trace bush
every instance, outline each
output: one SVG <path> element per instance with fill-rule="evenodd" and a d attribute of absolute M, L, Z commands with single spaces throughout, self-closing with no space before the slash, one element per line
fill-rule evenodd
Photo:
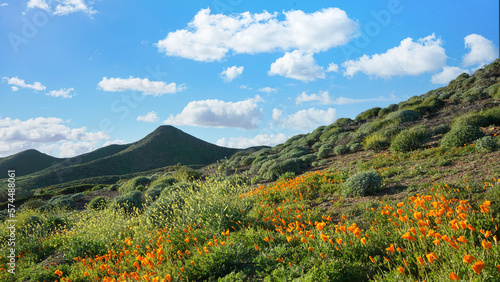
<path fill-rule="evenodd" d="M 319 138 L 320 141 L 324 141 L 335 135 L 339 134 L 343 132 L 343 128 L 338 126 L 333 126 L 335 127 L 329 127 L 323 131 Z"/>
<path fill-rule="evenodd" d="M 78 194 L 71 195 L 70 199 L 71 197 L 71 201 L 72 200 L 76 202 L 76 201 L 80 201 L 84 196 L 84 194 L 82 193 L 76 193 Z"/>
<path fill-rule="evenodd" d="M 310 154 L 300 157 L 300 159 L 304 165 L 306 167 L 311 165 L 312 163 L 313 162 L 317 160 L 317 158 L 316 154 Z"/>
<path fill-rule="evenodd" d="M 346 146 L 342 145 L 339 145 L 333 148 L 333 152 L 337 155 L 341 155 L 345 154 L 349 152 L 349 150 Z"/>
<path fill-rule="evenodd" d="M 489 125 L 494 125 L 499 126 L 500 124 L 500 107 L 496 106 L 498 107 L 491 108 L 484 111 L 481 114 L 487 121 Z"/>
<path fill-rule="evenodd" d="M 390 142 L 388 138 L 378 133 L 375 133 L 365 138 L 364 142 L 364 146 L 365 150 L 369 150 L 374 151 L 376 152 L 386 148 L 390 145 Z"/>
<path fill-rule="evenodd" d="M 499 94 L 500 88 L 500 83 L 496 83 L 488 87 L 485 91 L 489 96 L 493 98 L 498 92 Z"/>
<path fill-rule="evenodd" d="M 126 194 L 115 197 L 112 203 L 113 208 L 122 210 L 123 211 L 127 213 L 131 213 L 135 210 L 139 210 L 143 208 L 144 201 L 143 203 L 143 201 L 141 192 L 137 191 L 131 191 L 127 193 Z"/>
<path fill-rule="evenodd" d="M 445 134 L 451 130 L 451 127 L 449 125 L 445 124 L 441 124 L 437 126 L 432 130 L 432 134 L 435 135 L 433 136 L 441 134 Z"/>
<path fill-rule="evenodd" d="M 105 190 L 110 191 L 116 191 L 118 190 L 120 186 L 116 184 L 112 184 L 114 185 L 111 185 Z"/>
<path fill-rule="evenodd" d="M 39 199 L 31 199 L 27 201 L 20 206 L 20 209 L 29 209 L 34 210 L 39 208 L 45 205 L 45 203 L 43 200 Z"/>
<path fill-rule="evenodd" d="M 445 135 L 441 141 L 441 146 L 450 148 L 453 147 L 458 147 L 467 144 L 471 143 L 475 140 L 483 137 L 484 135 L 477 126 L 462 126 L 458 127 L 454 127 Z"/>
<path fill-rule="evenodd" d="M 387 121 L 401 123 L 419 120 L 421 116 L 419 113 L 412 110 L 398 110 L 400 111 L 393 112 L 387 115 L 384 120 Z"/>
<path fill-rule="evenodd" d="M 132 191 L 135 191 L 137 187 L 141 185 L 145 187 L 150 183 L 150 179 L 148 177 L 138 176 L 128 181 L 120 187 L 119 188 L 120 193 L 124 194 Z"/>
<path fill-rule="evenodd" d="M 330 153 L 332 150 L 333 146 L 329 144 L 323 144 L 318 151 L 317 156 L 318 159 L 322 159 L 327 157 Z"/>
<path fill-rule="evenodd" d="M 343 184 L 340 189 L 342 194 L 347 197 L 353 197 L 364 196 L 368 194 L 371 194 L 382 188 L 381 187 L 382 181 L 382 177 L 373 170 L 367 171 L 362 171 L 355 174 L 347 179 Z"/>
<path fill-rule="evenodd" d="M 296 173 L 300 172 L 301 168 L 301 163 L 300 159 L 297 158 L 293 158 L 295 159 L 291 159 L 282 161 L 276 161 L 271 164 L 268 169 L 263 175 L 263 178 L 272 181 L 276 180 L 279 176 L 287 172 L 292 172 Z"/>
<path fill-rule="evenodd" d="M 147 195 L 145 196 L 153 201 L 154 201 L 159 197 L 161 193 L 164 189 L 165 188 L 160 186 L 164 184 L 159 184 L 154 187 L 147 190 L 145 194 Z"/>
<path fill-rule="evenodd" d="M 425 127 L 420 126 L 416 126 L 416 127 L 406 130 L 399 133 L 392 142 L 389 149 L 393 152 L 405 152 L 416 149 L 420 147 L 429 139 L 431 135 L 429 129 Z"/>
<path fill-rule="evenodd" d="M 95 198 L 88 204 L 88 209 L 97 210 L 102 210 L 106 208 L 109 202 L 109 199 L 103 196 L 99 196 Z"/>
<path fill-rule="evenodd" d="M 350 152 L 355 152 L 361 149 L 362 147 L 361 143 L 356 141 L 352 141 L 348 143 L 347 146 Z"/>
<path fill-rule="evenodd" d="M 53 209 L 74 209 L 76 206 L 75 202 L 72 200 L 70 195 L 59 195 L 61 196 L 56 196 L 51 198 L 46 205 L 45 205 L 41 207 L 40 208 L 41 211 L 45 211 Z"/>
<path fill-rule="evenodd" d="M 485 136 L 485 137 L 478 139 L 475 141 L 474 141 L 476 148 L 482 151 L 491 152 L 497 150 L 499 147 L 499 145 L 497 141 L 494 137 L 490 136 Z"/>
<path fill-rule="evenodd" d="M 466 114 L 455 119 L 455 120 L 452 127 L 471 126 L 476 126 L 481 127 L 488 126 L 489 124 L 487 119 L 483 116 L 479 114 Z"/>
<path fill-rule="evenodd" d="M 355 119 L 356 121 L 369 119 L 370 118 L 378 116 L 381 109 L 380 107 L 376 107 L 367 110 L 359 114 Z"/>

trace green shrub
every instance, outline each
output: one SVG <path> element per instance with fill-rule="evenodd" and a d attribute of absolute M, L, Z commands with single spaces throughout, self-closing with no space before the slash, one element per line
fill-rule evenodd
<path fill-rule="evenodd" d="M 279 153 L 279 155 L 278 159 L 287 159 L 298 158 L 305 155 L 309 154 L 309 150 L 307 148 L 300 146 L 297 147 L 293 146 L 289 146 L 289 147 Z"/>
<path fill-rule="evenodd" d="M 163 190 L 168 193 L 162 193 L 162 195 L 146 210 L 144 215 L 147 223 L 152 225 L 156 227 L 163 226 L 170 223 L 175 212 L 175 208 L 183 207 L 184 203 L 181 191 L 171 191 Z"/>
<path fill-rule="evenodd" d="M 256 176 L 257 177 L 253 177 L 251 180 L 251 184 L 254 185 L 258 183 L 261 179 L 260 177 Z"/>
<path fill-rule="evenodd" d="M 491 136 L 485 136 L 485 137 L 478 139 L 475 141 L 474 141 L 476 148 L 482 151 L 491 152 L 497 150 L 499 147 L 498 141 L 493 137 Z"/>
<path fill-rule="evenodd" d="M 391 113 L 386 116 L 384 120 L 386 121 L 400 123 L 415 121 L 419 119 L 420 119 L 421 115 L 417 112 L 410 110 L 406 109 L 408 110 L 401 110 L 394 112 Z"/>
<path fill-rule="evenodd" d="M 483 99 L 488 98 L 489 94 L 485 91 L 487 87 L 480 87 L 476 86 L 476 87 L 471 88 L 460 95 L 461 99 L 465 102 L 467 103 Z"/>
<path fill-rule="evenodd" d="M 120 186 L 116 184 L 112 184 L 114 185 L 111 185 L 105 190 L 110 191 L 116 191 L 118 190 Z"/>
<path fill-rule="evenodd" d="M 441 146 L 449 148 L 452 147 L 457 147 L 472 143 L 475 140 L 483 137 L 484 135 L 477 126 L 460 126 L 458 127 L 454 127 L 445 135 L 441 141 Z"/>
<path fill-rule="evenodd" d="M 296 158 L 292 159 L 291 159 L 280 161 L 276 161 L 271 164 L 268 169 L 263 175 L 263 178 L 272 181 L 276 180 L 279 176 L 287 172 L 292 172 L 296 173 L 300 172 L 301 168 L 301 163 L 300 159 Z"/>
<path fill-rule="evenodd" d="M 241 165 L 239 166 L 244 166 L 251 165 L 253 161 L 254 161 L 256 157 L 255 154 L 250 154 L 252 155 L 249 155 L 243 158 L 242 159 L 239 164 Z"/>
<path fill-rule="evenodd" d="M 121 210 L 125 212 L 130 213 L 134 211 L 135 210 L 141 210 L 143 207 L 144 201 L 143 201 L 141 192 L 137 191 L 131 191 L 123 195 L 118 196 L 113 199 L 112 206 L 113 208 Z"/>
<path fill-rule="evenodd" d="M 499 126 L 500 124 L 500 108 L 498 105 L 497 107 L 491 108 L 481 112 L 481 114 L 487 121 L 489 125 L 494 125 Z"/>
<path fill-rule="evenodd" d="M 181 181 L 193 181 L 201 178 L 202 174 L 200 171 L 196 170 L 183 166 L 174 172 L 173 176 L 176 180 Z"/>
<path fill-rule="evenodd" d="M 361 149 L 362 147 L 361 143 L 356 141 L 352 141 L 347 144 L 347 148 L 348 148 L 350 152 L 355 152 Z"/>
<path fill-rule="evenodd" d="M 55 196 L 50 199 L 47 203 L 47 204 L 41 207 L 40 208 L 41 211 L 45 211 L 53 209 L 74 209 L 76 206 L 75 202 L 71 199 L 71 195 L 61 195 L 59 196 Z"/>
<path fill-rule="evenodd" d="M 378 116 L 379 112 L 381 109 L 380 107 L 376 107 L 367 110 L 361 113 L 357 116 L 356 116 L 355 120 L 357 121 L 364 120 L 374 117 Z"/>
<path fill-rule="evenodd" d="M 327 127 L 322 133 L 319 138 L 320 141 L 324 141 L 332 137 L 333 136 L 338 134 L 344 131 L 342 127 L 336 126 L 332 126 L 334 127 Z"/>
<path fill-rule="evenodd" d="M 465 114 L 455 119 L 453 123 L 452 127 L 471 126 L 476 126 L 481 127 L 488 126 L 488 120 L 483 116 L 479 114 Z"/>
<path fill-rule="evenodd" d="M 381 187 L 382 181 L 382 177 L 373 170 L 367 171 L 362 171 L 355 174 L 347 179 L 342 185 L 340 189 L 342 194 L 347 197 L 353 197 L 364 196 L 368 194 L 371 194 L 382 188 Z"/>
<path fill-rule="evenodd" d="M 329 155 L 333 148 L 333 146 L 329 144 L 323 144 L 318 151 L 317 156 L 318 159 L 322 159 L 327 157 Z"/>
<path fill-rule="evenodd" d="M 374 133 L 365 138 L 364 143 L 363 141 L 365 150 L 369 150 L 377 152 L 386 148 L 390 145 L 390 140 L 386 137 L 378 133 Z"/>
<path fill-rule="evenodd" d="M 94 185 L 96 186 L 92 187 L 91 191 L 94 191 L 101 190 L 107 186 L 102 184 L 101 184 L 97 184 L 99 185 Z"/>
<path fill-rule="evenodd" d="M 437 126 L 432 130 L 432 135 L 434 135 L 445 134 L 451 130 L 451 127 L 449 125 L 445 124 L 441 124 Z"/>
<path fill-rule="evenodd" d="M 80 201 L 84 196 L 84 194 L 82 193 L 76 193 L 78 194 L 71 195 L 70 199 L 71 197 L 71 201 L 72 200 L 76 202 L 76 201 Z"/>
<path fill-rule="evenodd" d="M 45 205 L 46 203 L 41 199 L 30 199 L 21 205 L 20 208 L 21 210 L 26 209 L 36 210 L 37 209 Z"/>
<path fill-rule="evenodd" d="M 226 178 L 226 180 L 232 185 L 237 186 L 241 186 L 250 184 L 250 180 L 248 177 L 240 175 L 233 175 Z"/>
<path fill-rule="evenodd" d="M 293 172 L 287 172 L 285 173 L 281 175 L 280 175 L 278 179 L 281 180 L 286 180 L 291 179 L 295 177 L 295 173 Z"/>
<path fill-rule="evenodd" d="M 177 181 L 171 174 L 167 174 L 159 177 L 149 185 L 154 187 L 155 185 L 162 184 L 166 186 L 166 187 L 169 186 L 173 185 Z"/>
<path fill-rule="evenodd" d="M 133 191 L 135 191 L 137 187 L 141 185 L 145 187 L 150 183 L 150 179 L 148 177 L 138 176 L 128 181 L 118 188 L 121 194 L 127 193 Z"/>
<path fill-rule="evenodd" d="M 496 83 L 488 87 L 485 91 L 485 93 L 489 95 L 489 96 L 493 98 L 498 92 L 499 94 L 500 88 L 500 83 Z"/>
<path fill-rule="evenodd" d="M 141 191 L 141 192 L 146 190 L 146 187 L 143 185 L 139 185 L 136 187 L 135 188 L 136 191 Z"/>
<path fill-rule="evenodd" d="M 335 146 L 333 149 L 334 154 L 338 156 L 341 155 L 345 154 L 349 152 L 349 150 L 346 146 L 342 145 L 337 145 L 339 146 Z"/>
<path fill-rule="evenodd" d="M 306 166 L 306 167 L 311 165 L 312 163 L 313 162 L 317 160 L 317 155 L 315 154 L 310 154 L 300 157 L 301 162 Z"/>
<path fill-rule="evenodd" d="M 407 130 L 404 130 L 398 134 L 392 142 L 389 149 L 393 152 L 405 152 L 416 149 L 420 147 L 430 138 L 431 134 L 428 128 L 421 126 L 417 126 Z"/>
<path fill-rule="evenodd" d="M 90 201 L 90 202 L 88 205 L 88 209 L 97 210 L 102 210 L 106 208 L 109 202 L 109 199 L 103 196 L 99 196 Z"/>
<path fill-rule="evenodd" d="M 357 130 L 357 133 L 362 134 L 369 134 L 374 132 L 382 128 L 388 124 L 387 120 L 386 122 L 387 116 L 384 120 L 378 119 L 371 122 L 366 122 L 361 125 Z M 388 116 L 392 114 L 394 113 L 392 113 L 388 115 Z"/>
<path fill-rule="evenodd" d="M 165 184 L 159 184 L 154 187 L 147 190 L 145 194 L 147 199 L 152 199 L 150 200 L 154 201 L 159 197 L 161 193 L 164 189 L 166 187 L 160 187 Z"/>

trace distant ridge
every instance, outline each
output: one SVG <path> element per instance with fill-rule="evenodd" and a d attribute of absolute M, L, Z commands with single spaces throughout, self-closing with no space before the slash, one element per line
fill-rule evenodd
<path fill-rule="evenodd" d="M 53 165 L 59 163 L 64 160 L 59 158 L 53 157 L 33 149 L 29 149 L 13 155 L 0 159 L 0 171 L 5 172 L 5 173 L 0 174 L 0 178 L 7 178 L 7 170 L 16 170 L 16 176 L 22 176 L 27 175 L 44 169 Z"/>
<path fill-rule="evenodd" d="M 208 165 L 226 157 L 229 158 L 242 149 L 235 149 L 222 147 L 206 142 L 188 134 L 172 126 L 166 125 L 159 127 L 142 139 L 134 143 L 123 145 L 113 145 L 96 150 L 92 152 L 68 159 L 59 159 L 56 165 L 48 166 L 39 165 L 37 170 L 32 169 L 33 173 L 25 179 L 24 185 L 27 189 L 40 188 L 76 180 L 101 176 L 129 174 L 174 165 L 178 163 L 185 165 Z"/>

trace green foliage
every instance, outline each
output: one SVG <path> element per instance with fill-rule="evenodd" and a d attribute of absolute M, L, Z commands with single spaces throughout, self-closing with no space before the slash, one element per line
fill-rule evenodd
<path fill-rule="evenodd" d="M 113 184 L 106 188 L 107 191 L 116 191 L 118 190 L 120 186 L 116 184 Z"/>
<path fill-rule="evenodd" d="M 393 152 L 405 152 L 419 148 L 432 136 L 428 128 L 421 126 L 416 126 L 410 129 L 401 131 L 395 138 L 392 142 L 389 149 Z"/>
<path fill-rule="evenodd" d="M 358 129 L 357 132 L 361 134 L 369 134 L 381 129 L 382 128 L 388 124 L 389 122 L 386 121 L 387 117 L 384 120 L 378 119 L 371 122 L 366 122 L 361 125 Z"/>
<path fill-rule="evenodd" d="M 375 151 L 376 152 L 387 148 L 390 144 L 390 140 L 385 136 L 378 133 L 374 133 L 366 137 L 363 142 L 363 147 L 367 150 Z"/>
<path fill-rule="evenodd" d="M 109 203 L 109 199 L 103 196 L 99 196 L 90 201 L 89 205 L 88 203 L 88 208 L 94 210 L 101 210 L 105 208 L 106 208 Z"/>
<path fill-rule="evenodd" d="M 496 98 L 494 97 L 498 94 L 496 93 L 500 93 L 500 83 L 496 83 L 488 87 L 485 91 L 485 93 L 489 95 L 489 97 Z"/>
<path fill-rule="evenodd" d="M 145 187 L 150 183 L 150 179 L 147 177 L 142 176 L 138 176 L 128 181 L 119 187 L 118 191 L 122 194 L 137 190 L 137 187 L 141 186 Z"/>
<path fill-rule="evenodd" d="M 460 97 L 463 101 L 467 103 L 480 100 L 483 99 L 488 98 L 489 94 L 485 91 L 487 87 L 482 87 L 478 86 L 469 89 L 461 94 Z"/>
<path fill-rule="evenodd" d="M 394 112 L 391 113 L 386 116 L 384 120 L 386 121 L 395 122 L 399 124 L 401 123 L 415 121 L 419 119 L 420 119 L 421 115 L 417 112 L 412 110 L 401 110 Z"/>
<path fill-rule="evenodd" d="M 445 134 L 451 130 L 451 127 L 449 125 L 445 124 L 441 124 L 437 126 L 432 130 L 432 135 L 434 135 Z"/>
<path fill-rule="evenodd" d="M 352 141 L 347 144 L 347 148 L 348 148 L 350 152 L 355 152 L 361 149 L 362 147 L 361 143 L 356 141 Z"/>
<path fill-rule="evenodd" d="M 483 116 L 487 121 L 489 125 L 494 125 L 499 126 L 500 124 L 500 107 L 498 106 L 483 111 L 482 113 L 481 111 L 481 116 Z"/>
<path fill-rule="evenodd" d="M 333 149 L 334 154 L 338 155 L 342 155 L 347 153 L 349 152 L 349 148 L 343 145 L 337 145 L 339 146 L 335 146 Z"/>
<path fill-rule="evenodd" d="M 20 207 L 21 211 L 23 209 L 28 209 L 35 210 L 46 204 L 42 199 L 30 199 L 21 205 Z"/>
<path fill-rule="evenodd" d="M 490 136 L 485 136 L 485 137 L 475 140 L 474 143 L 477 149 L 483 151 L 487 152 L 491 152 L 497 150 L 500 146 L 498 142 L 494 137 Z"/>
<path fill-rule="evenodd" d="M 300 157 L 301 162 L 306 166 L 310 166 L 312 163 L 312 162 L 316 161 L 318 157 L 317 156 L 316 154 L 310 154 Z"/>
<path fill-rule="evenodd" d="M 477 126 L 469 126 L 465 125 L 467 126 L 462 126 L 454 127 L 442 138 L 441 142 L 441 146 L 447 148 L 463 146 L 465 144 L 470 144 L 475 140 L 483 137 L 484 135 Z"/>
<path fill-rule="evenodd" d="M 380 109 L 379 113 L 378 114 L 379 117 L 382 117 L 388 114 L 397 110 L 398 109 L 398 105 L 396 104 L 392 104 L 388 106 L 388 107 Z"/>
<path fill-rule="evenodd" d="M 483 116 L 479 114 L 465 114 L 455 119 L 452 126 L 453 128 L 457 127 L 466 126 L 476 126 L 481 127 L 488 126 L 488 120 Z"/>
<path fill-rule="evenodd" d="M 182 166 L 174 172 L 173 177 L 179 181 L 193 181 L 201 178 L 202 173 L 200 171 L 183 166 Z"/>
<path fill-rule="evenodd" d="M 58 195 L 60 196 L 55 196 L 50 199 L 47 203 L 47 204 L 41 207 L 40 206 L 40 211 L 46 211 L 56 209 L 74 209 L 76 205 L 74 201 L 73 199 L 72 201 L 71 195 Z"/>
<path fill-rule="evenodd" d="M 342 194 L 347 197 L 355 197 L 364 196 L 368 194 L 371 194 L 381 189 L 382 177 L 377 173 L 373 169 L 368 171 L 362 171 L 355 174 L 348 178 L 343 184 L 340 189 Z"/>
<path fill-rule="evenodd" d="M 335 135 L 339 134 L 344 131 L 342 127 L 338 126 L 332 126 L 334 127 L 329 127 L 325 129 L 319 138 L 319 140 L 324 141 L 330 138 Z"/>
<path fill-rule="evenodd" d="M 254 185 L 258 183 L 261 179 L 260 177 L 256 176 L 257 177 L 253 177 L 251 180 L 251 184 Z"/>
<path fill-rule="evenodd" d="M 147 190 L 145 194 L 146 198 L 151 200 L 154 201 L 159 197 L 161 193 L 164 189 L 166 187 L 160 187 L 164 184 L 159 184 Z"/>
<path fill-rule="evenodd" d="M 71 195 L 71 200 L 75 201 L 76 202 L 81 200 L 84 196 L 84 194 L 82 193 L 76 193 L 78 194 Z"/>
<path fill-rule="evenodd" d="M 281 161 L 276 161 L 271 164 L 266 172 L 262 175 L 264 179 L 272 181 L 275 180 L 281 175 L 287 172 L 299 173 L 301 170 L 302 161 L 298 158 L 292 158 L 294 159 L 290 159 Z"/>
<path fill-rule="evenodd" d="M 307 148 L 300 146 L 296 147 L 292 145 L 291 145 L 279 153 L 279 155 L 278 159 L 282 159 L 280 160 L 287 159 L 298 158 L 305 155 L 309 154 L 309 150 Z"/>
<path fill-rule="evenodd" d="M 379 111 L 382 109 L 380 107 L 376 107 L 367 110 L 359 114 L 355 119 L 356 121 L 365 120 L 373 117 L 377 117 L 379 115 Z"/>
<path fill-rule="evenodd" d="M 333 146 L 329 144 L 323 144 L 318 151 L 317 156 L 318 159 L 322 159 L 328 157 L 328 156 L 331 152 L 333 148 Z"/>
<path fill-rule="evenodd" d="M 131 213 L 137 210 L 141 210 L 143 207 L 144 203 L 141 192 L 137 191 L 130 191 L 125 194 L 115 197 L 112 202 L 112 207 L 117 210 L 121 210 L 127 213 Z"/>
<path fill-rule="evenodd" d="M 100 184 L 98 185 L 94 185 L 96 186 L 92 187 L 91 191 L 96 191 L 104 189 L 106 186 L 107 185 Z"/>
<path fill-rule="evenodd" d="M 293 172 L 287 172 L 283 174 L 278 178 L 278 181 L 281 181 L 291 179 L 295 177 L 295 173 Z"/>

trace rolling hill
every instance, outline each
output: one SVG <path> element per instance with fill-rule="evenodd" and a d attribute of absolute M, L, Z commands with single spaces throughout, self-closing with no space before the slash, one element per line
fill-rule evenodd
<path fill-rule="evenodd" d="M 26 175 L 42 170 L 55 164 L 59 163 L 65 159 L 62 159 L 53 157 L 33 149 L 31 149 L 0 159 L 0 171 L 15 170 L 18 176 L 22 176 Z M 0 175 L 0 178 L 7 178 L 7 173 Z"/>
<path fill-rule="evenodd" d="M 48 167 L 46 162 L 34 166 L 38 169 L 31 169 L 33 173 L 24 177 L 23 186 L 27 189 L 39 188 L 71 181 L 101 176 L 122 175 L 174 165 L 179 163 L 190 166 L 203 166 L 232 155 L 241 150 L 217 146 L 194 137 L 172 126 L 161 126 L 139 141 L 125 145 L 113 145 L 99 149 L 93 152 L 60 161 L 56 164 Z M 25 165 L 27 160 L 17 157 L 21 166 Z"/>

